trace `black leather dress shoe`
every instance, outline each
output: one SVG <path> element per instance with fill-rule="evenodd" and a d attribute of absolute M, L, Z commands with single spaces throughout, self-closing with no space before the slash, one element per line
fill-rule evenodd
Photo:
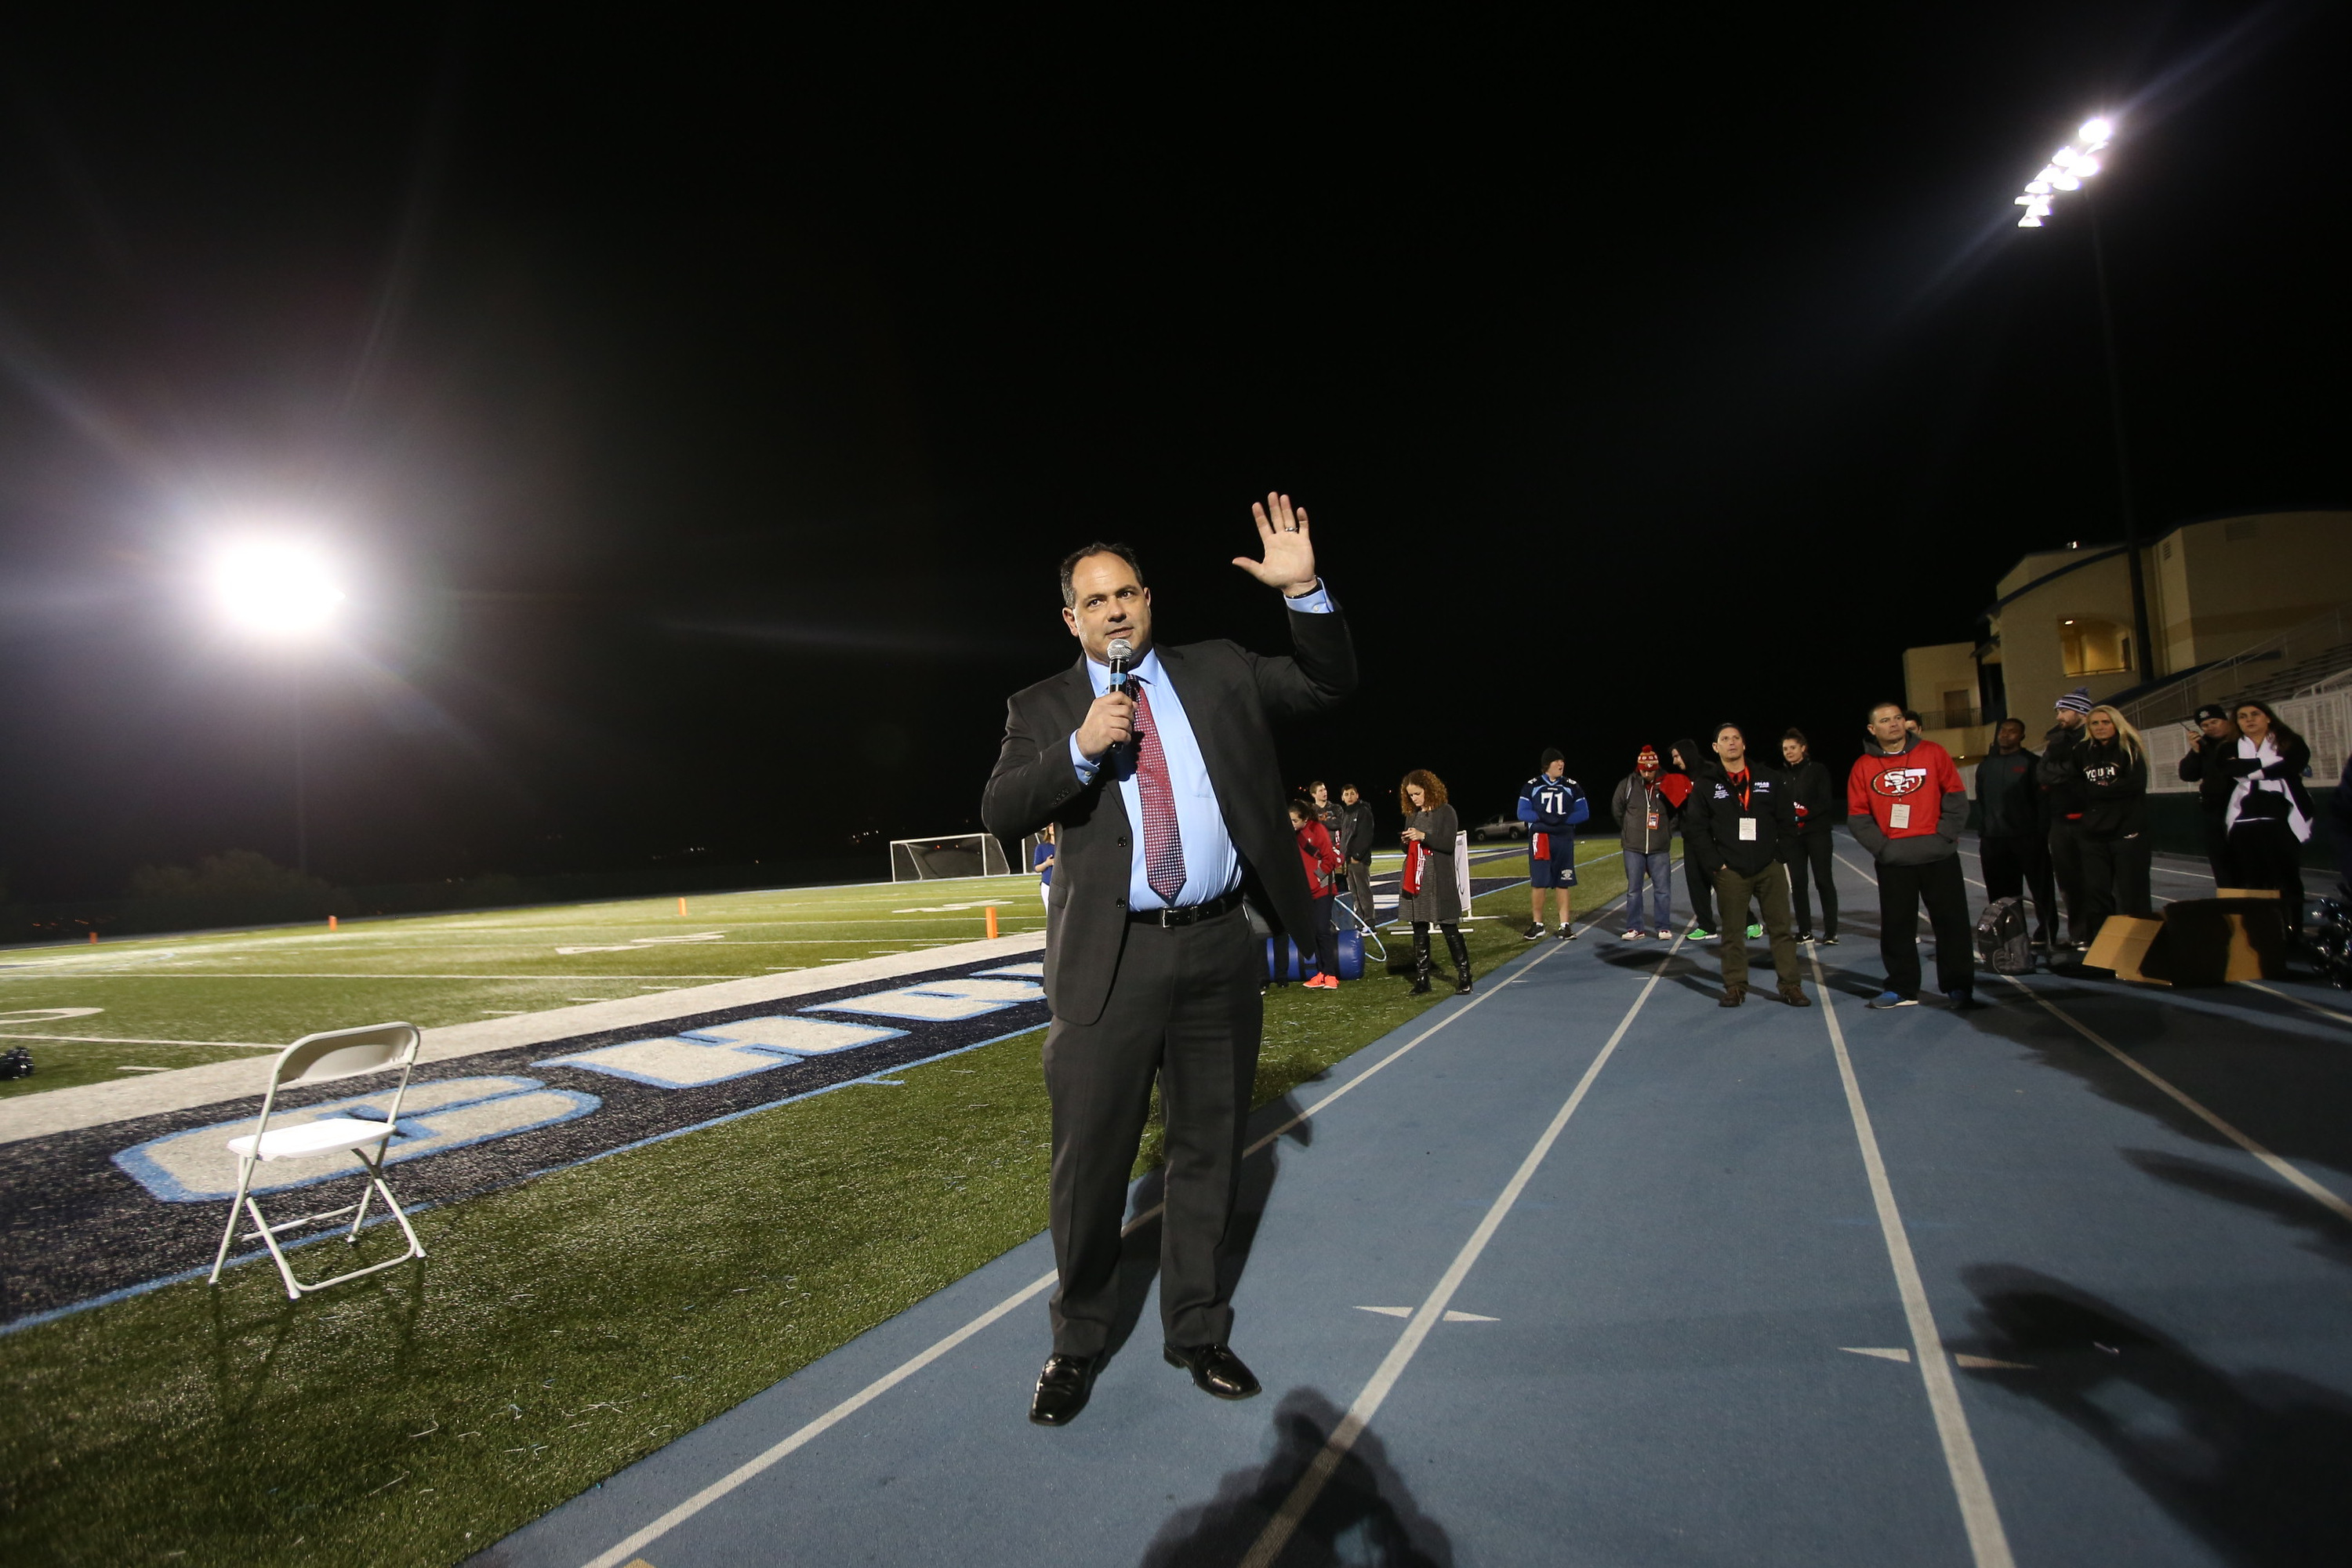
<path fill-rule="evenodd" d="M 1225 1344 L 1214 1342 L 1185 1349 L 1164 1345 L 1164 1355 L 1169 1364 L 1189 1371 L 1197 1387 L 1215 1397 L 1231 1400 L 1245 1399 L 1261 1393 L 1261 1385 L 1246 1365 Z"/>
<path fill-rule="evenodd" d="M 1034 1393 L 1028 1418 L 1034 1424 L 1061 1426 L 1072 1421 L 1087 1406 L 1101 1357 L 1055 1354 L 1045 1363 Z"/>

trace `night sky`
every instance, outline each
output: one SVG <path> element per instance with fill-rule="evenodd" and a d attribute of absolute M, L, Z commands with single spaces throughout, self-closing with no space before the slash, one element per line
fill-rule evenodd
<path fill-rule="evenodd" d="M 2347 504 L 2351 27 L 2344 5 L 2129 5 L 1539 9 L 1527 19 L 1292 6 L 1224 23 L 1156 12 L 1023 20 L 865 6 L 859 26 L 674 11 L 89 12 L 8 32 L 0 135 L 0 866 L 16 900 L 114 894 L 132 867 L 246 847 L 289 862 L 296 675 L 310 773 L 312 868 L 341 883 L 837 858 L 852 837 L 972 828 L 1010 693 L 1072 658 L 1051 573 L 1064 550 L 1101 535 L 1141 549 L 1165 641 L 1230 636 L 1279 652 L 1278 602 L 1226 563 L 1253 543 L 1249 501 L 1280 487 L 1311 508 L 1326 578 L 1353 618 L 1366 679 L 1349 709 L 1286 738 L 1296 778 L 1356 779 L 1390 804 L 1402 770 L 1433 767 L 1474 814 L 1505 805 L 1549 743 L 1604 791 L 1637 749 L 1731 717 L 1763 737 L 1797 722 L 1841 765 L 1908 644 L 1963 639 L 2020 553 L 2120 534 L 2088 241 L 2079 201 L 2023 234 L 2010 198 L 2091 111 L 2122 124 L 2099 187 L 2139 510 L 2149 531 L 2216 512 Z M 225 633 L 201 589 L 206 560 L 228 531 L 271 521 L 310 530 L 343 564 L 352 596 L 335 642 L 293 658 Z"/>

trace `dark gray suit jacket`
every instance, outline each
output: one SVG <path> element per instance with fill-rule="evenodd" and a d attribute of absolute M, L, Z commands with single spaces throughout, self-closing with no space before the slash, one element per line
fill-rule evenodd
<path fill-rule="evenodd" d="M 1005 738 L 982 805 L 987 830 L 1012 843 L 1052 822 L 1058 827 L 1045 974 L 1048 1002 L 1055 1016 L 1082 1026 L 1098 1020 L 1116 974 L 1126 935 L 1134 829 L 1109 765 L 1082 785 L 1070 761 L 1069 740 L 1095 699 L 1083 655 L 1072 668 L 1011 698 Z M 1182 700 L 1254 901 L 1285 930 L 1301 934 L 1314 930 L 1311 897 L 1291 829 L 1269 721 L 1324 711 L 1353 690 L 1358 678 L 1351 637 L 1341 613 L 1290 613 L 1295 658 L 1264 658 L 1227 640 L 1156 648 L 1164 672 Z"/>

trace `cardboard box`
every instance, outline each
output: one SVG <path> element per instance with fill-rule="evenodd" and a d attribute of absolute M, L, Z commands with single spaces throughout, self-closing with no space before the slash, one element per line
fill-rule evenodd
<path fill-rule="evenodd" d="M 2087 966 L 2112 970 L 2119 979 L 2169 984 L 2168 981 L 2142 973 L 2143 961 L 2166 927 L 2162 921 L 2113 915 L 2106 917 L 2092 946 L 2082 961 Z"/>

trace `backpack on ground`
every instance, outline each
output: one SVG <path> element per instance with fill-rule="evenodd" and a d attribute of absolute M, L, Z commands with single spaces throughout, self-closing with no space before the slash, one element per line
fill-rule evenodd
<path fill-rule="evenodd" d="M 2023 903 L 2019 897 L 2005 897 L 1988 903 L 1975 928 L 1975 943 L 1980 963 L 1994 973 L 2007 974 L 2028 973 L 2033 970 L 2033 956 Z"/>

